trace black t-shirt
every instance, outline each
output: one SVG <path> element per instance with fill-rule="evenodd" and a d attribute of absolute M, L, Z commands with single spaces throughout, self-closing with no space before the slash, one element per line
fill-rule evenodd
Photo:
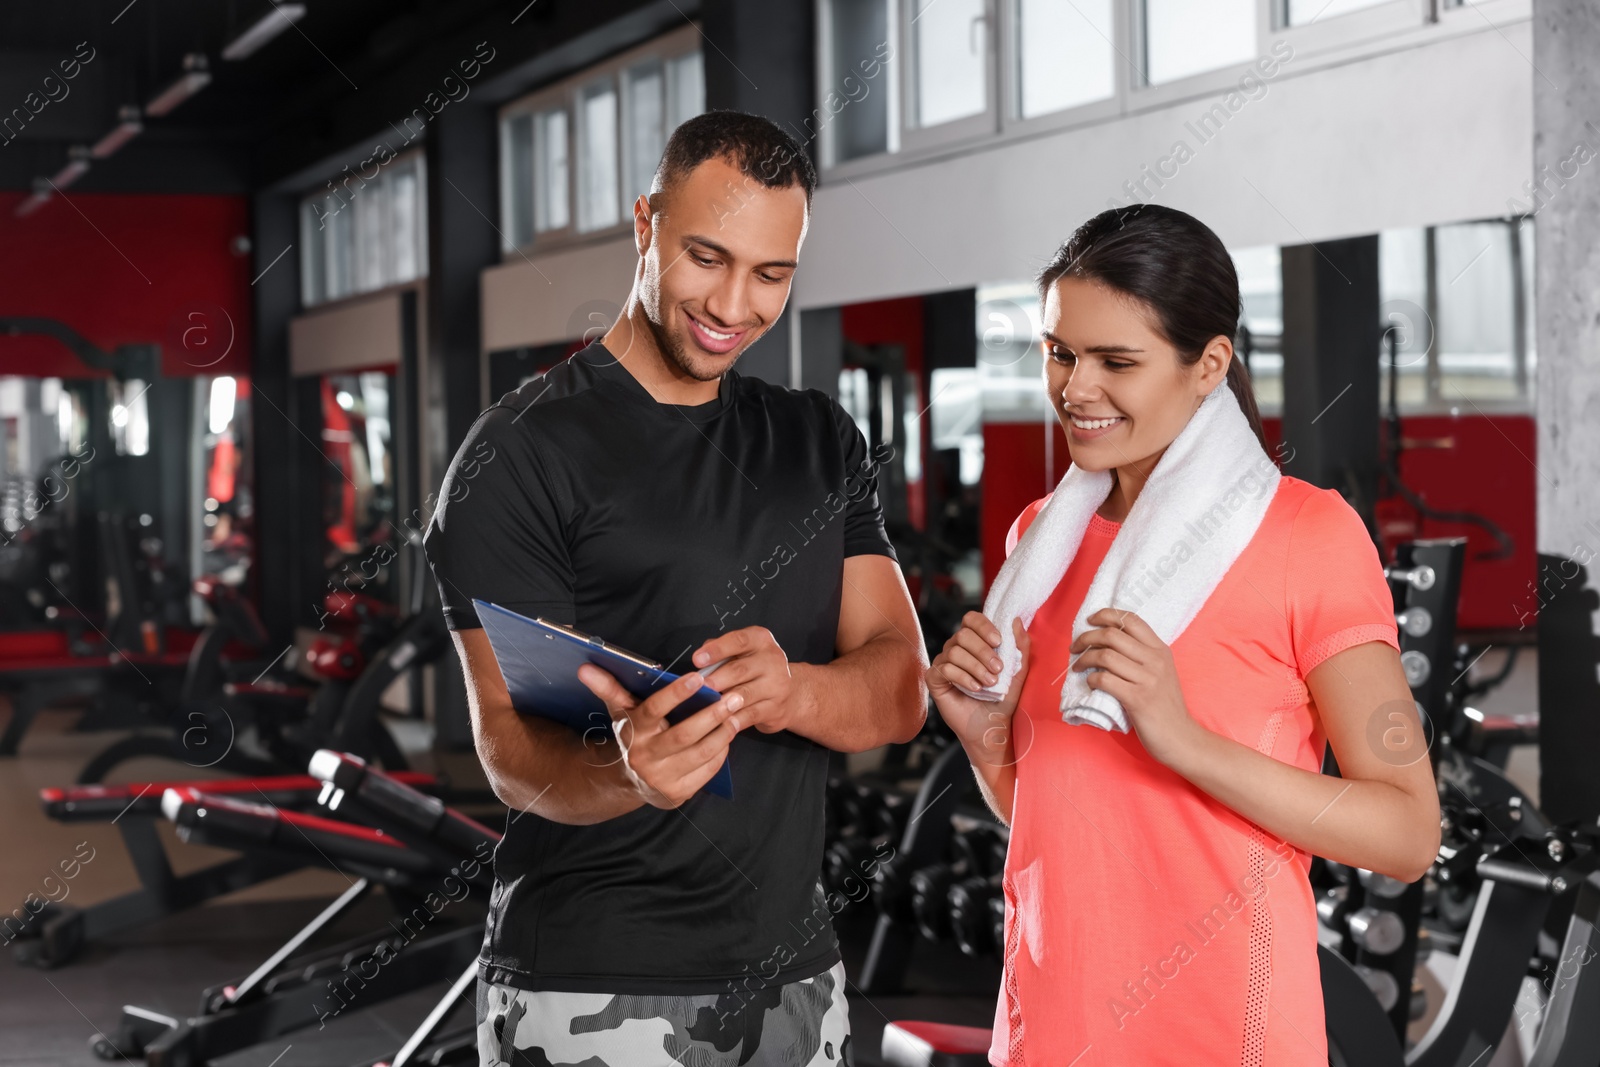
<path fill-rule="evenodd" d="M 451 629 L 479 627 L 471 597 L 569 624 L 687 674 L 693 649 L 720 633 L 758 624 L 770 629 L 791 662 L 826 664 L 834 658 L 846 556 L 892 553 L 876 497 L 876 462 L 845 410 L 820 390 L 793 391 L 727 371 L 714 401 L 692 406 L 661 404 L 598 342 L 510 394 L 480 415 L 450 467 L 425 543 Z M 496 878 L 481 970 L 484 979 L 527 989 L 649 993 L 725 993 L 734 979 L 790 982 L 818 974 L 840 959 L 819 877 L 828 750 L 792 732 L 766 733 L 743 729 L 730 746 L 732 801 L 702 791 L 675 811 L 646 806 L 591 826 L 564 825 L 529 814 L 513 814 L 495 858 Z"/>

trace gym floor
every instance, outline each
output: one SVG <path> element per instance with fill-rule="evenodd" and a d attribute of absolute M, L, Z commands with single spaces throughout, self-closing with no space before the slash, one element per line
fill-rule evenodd
<path fill-rule="evenodd" d="M 177 1015 L 193 1011 L 201 988 L 246 974 L 349 883 L 336 872 L 307 870 L 278 879 L 218 902 L 89 947 L 76 962 L 54 971 L 37 971 L 0 959 L 0 1063 L 45 1067 L 100 1064 L 88 1045 L 93 1033 L 113 1030 L 126 1002 Z M 115 826 L 99 823 L 64 825 L 45 818 L 38 803 L 38 789 L 73 782 L 80 765 L 117 735 L 73 733 L 76 712 L 44 713 L 24 741 L 22 758 L 0 760 L 0 825 L 7 827 L 0 856 L 0 901 L 13 908 L 31 892 L 43 894 L 40 883 L 62 860 L 84 855 L 81 841 L 93 848 L 93 856 L 69 883 L 65 903 L 81 905 L 101 901 L 138 885 Z M 907 984 L 917 995 L 849 994 L 857 1064 L 877 1067 L 881 1032 L 888 1019 L 932 1019 L 966 1025 L 991 1026 L 1000 971 L 995 960 L 965 958 L 953 947 L 919 940 Z M 333 1019 L 323 1030 L 297 1032 L 215 1062 L 226 1067 L 348 1067 L 392 1054 L 445 990 L 444 983 L 367 1011 Z M 1507 714 L 1533 705 L 1537 662 L 1525 652 L 1512 677 L 1481 704 L 1487 714 Z M 873 916 L 865 911 L 844 916 L 837 925 L 851 978 L 860 974 Z M 379 928 L 393 914 L 375 893 L 327 934 L 332 940 Z M 220 851 L 182 843 L 163 825 L 173 867 L 180 874 L 225 857 Z M 202 772 L 177 775 L 171 762 L 149 761 L 126 764 L 116 775 L 120 782 L 207 776 Z M 1514 781 L 1537 797 L 1537 751 L 1531 746 L 1514 751 L 1507 770 Z M 445 767 L 429 768 L 423 751 L 416 760 L 424 769 L 447 770 L 457 782 L 468 783 L 478 773 L 472 756 L 451 757 Z M 1488 1067 L 1520 1067 L 1516 1041 L 1509 1041 Z M 1426 975 L 1432 1009 L 1442 999 L 1437 981 Z M 1497 669 L 1498 650 L 1477 666 L 1483 673 Z M 1431 1014 L 1413 1025 L 1413 1038 L 1424 1032 Z M 455 1024 L 466 1021 L 472 1007 L 464 1003 Z"/>

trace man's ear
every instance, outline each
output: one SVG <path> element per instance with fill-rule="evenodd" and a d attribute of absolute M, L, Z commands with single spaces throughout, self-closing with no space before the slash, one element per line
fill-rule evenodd
<path fill-rule="evenodd" d="M 634 206 L 634 223 L 636 248 L 641 258 L 646 254 L 653 239 L 653 214 L 649 197 L 641 194 L 636 200 Z"/>

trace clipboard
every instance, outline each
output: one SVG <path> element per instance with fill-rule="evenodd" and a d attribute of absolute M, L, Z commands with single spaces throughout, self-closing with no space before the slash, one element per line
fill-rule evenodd
<path fill-rule="evenodd" d="M 608 672 L 630 693 L 641 700 L 682 677 L 641 656 L 549 620 L 528 617 L 475 597 L 473 604 L 490 643 L 515 708 L 521 714 L 536 715 L 568 726 L 581 734 L 597 728 L 613 734 L 610 716 L 605 704 L 577 678 L 578 667 L 587 662 Z M 720 693 L 704 684 L 666 716 L 673 723 L 721 699 Z M 726 799 L 732 798 L 732 781 L 728 758 L 703 788 Z M 703 676 L 720 664 L 700 672 Z"/>

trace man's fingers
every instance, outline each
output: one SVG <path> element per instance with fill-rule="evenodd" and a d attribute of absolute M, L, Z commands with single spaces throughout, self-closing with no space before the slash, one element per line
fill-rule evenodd
<path fill-rule="evenodd" d="M 639 704 L 639 710 L 649 719 L 659 721 L 699 690 L 704 680 L 699 672 L 691 672 L 652 694 Z"/>
<path fill-rule="evenodd" d="M 608 672 L 591 664 L 582 664 L 578 670 L 578 679 L 605 704 L 613 721 L 625 718 L 637 705 L 637 700 Z"/>
<path fill-rule="evenodd" d="M 742 699 L 730 697 L 696 711 L 662 732 L 653 746 L 656 752 L 664 759 L 693 747 L 726 723 L 742 705 Z M 744 715 L 740 713 L 738 725 L 745 725 Z M 735 733 L 739 726 L 733 726 Z"/>
<path fill-rule="evenodd" d="M 677 761 L 683 768 L 674 786 L 674 791 L 686 800 L 700 790 L 720 769 L 727 758 L 728 744 L 734 735 L 731 725 L 724 722 L 716 731 L 689 750 L 679 756 Z"/>
<path fill-rule="evenodd" d="M 687 801 L 716 774 L 727 757 L 728 747 L 737 732 L 730 722 L 724 721 L 717 724 L 713 730 L 694 744 L 655 763 L 651 775 L 657 784 L 652 787 L 672 802 L 671 806 L 676 807 Z"/>

